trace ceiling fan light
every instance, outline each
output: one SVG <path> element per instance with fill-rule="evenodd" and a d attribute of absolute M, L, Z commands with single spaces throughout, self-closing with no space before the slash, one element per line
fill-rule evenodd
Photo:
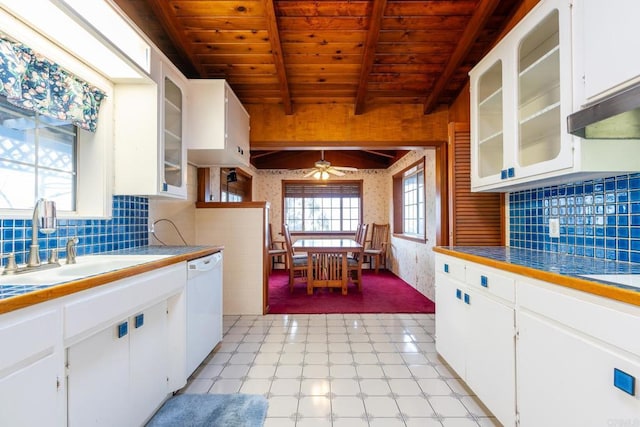
<path fill-rule="evenodd" d="M 316 170 L 313 174 L 312 177 L 315 179 L 320 179 L 321 173 L 321 172 Z"/>
<path fill-rule="evenodd" d="M 328 172 L 324 171 L 323 170 L 320 174 L 320 178 L 321 180 L 325 180 L 329 179 L 330 176 Z"/>

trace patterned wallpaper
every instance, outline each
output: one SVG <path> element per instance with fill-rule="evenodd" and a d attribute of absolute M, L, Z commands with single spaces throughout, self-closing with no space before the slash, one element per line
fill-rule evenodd
<path fill-rule="evenodd" d="M 425 149 L 412 151 L 391 167 L 388 171 L 388 180 L 386 187 L 389 195 L 386 201 L 390 213 L 388 219 L 392 216 L 392 204 L 391 195 L 392 187 L 391 176 L 419 160 L 421 157 L 425 157 L 426 205 L 426 222 L 427 240 L 425 244 L 398 238 L 391 237 L 392 270 L 400 277 L 430 299 L 435 300 L 435 255 L 432 250 L 436 240 L 436 224 L 434 219 L 436 214 L 435 196 L 436 192 L 435 161 L 435 149 Z"/>

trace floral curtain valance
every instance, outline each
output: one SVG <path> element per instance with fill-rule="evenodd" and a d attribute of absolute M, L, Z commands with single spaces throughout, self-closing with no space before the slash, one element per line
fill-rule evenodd
<path fill-rule="evenodd" d="M 51 117 L 71 122 L 78 127 L 92 132 L 96 131 L 100 104 L 106 95 L 103 91 L 81 80 L 33 50 L 0 34 L 0 95 L 6 96 L 8 101 L 17 106 L 26 109 Z"/>

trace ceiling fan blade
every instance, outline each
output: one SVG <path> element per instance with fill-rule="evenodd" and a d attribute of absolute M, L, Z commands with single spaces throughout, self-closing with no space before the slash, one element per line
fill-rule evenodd
<path fill-rule="evenodd" d="M 358 169 L 354 167 L 345 167 L 337 166 L 333 166 L 331 167 L 337 170 L 344 171 L 354 171 L 354 172 L 358 171 Z"/>
<path fill-rule="evenodd" d="M 325 171 L 336 176 L 343 176 L 346 175 L 342 172 L 333 167 L 328 167 Z"/>
<path fill-rule="evenodd" d="M 307 173 L 304 175 L 304 179 L 305 178 L 311 177 L 314 174 L 316 173 L 317 169 L 313 168 L 315 169 L 312 169 Z"/>

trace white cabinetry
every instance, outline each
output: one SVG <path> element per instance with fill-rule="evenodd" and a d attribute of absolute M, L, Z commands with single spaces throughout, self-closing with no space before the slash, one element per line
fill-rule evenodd
<path fill-rule="evenodd" d="M 575 291 L 553 287 L 543 282 L 518 283 L 518 323 L 519 327 L 517 377 L 518 406 L 521 427 L 580 425 L 584 427 L 610 425 L 632 425 L 637 422 L 640 415 L 640 400 L 636 383 L 634 391 L 630 387 L 640 376 L 640 344 L 637 338 L 640 334 L 640 310 L 636 307 Z"/>
<path fill-rule="evenodd" d="M 0 343 L 4 343 L 0 352 L 0 426 L 64 426 L 63 416 L 64 410 L 64 372 L 61 345 L 62 324 L 59 310 L 47 309 L 40 312 L 29 310 L 18 313 L 11 313 L 0 318 Z"/>
<path fill-rule="evenodd" d="M 67 362 L 69 367 L 68 390 L 69 426 L 104 425 L 134 426 L 143 424 L 168 394 L 167 385 L 167 356 L 168 352 L 167 333 L 167 303 L 164 301 L 126 318 L 115 324 L 68 348 Z"/>
<path fill-rule="evenodd" d="M 632 53 L 640 51 L 640 27 L 637 20 L 640 15 L 640 2 L 633 0 L 611 0 L 604 2 L 600 0 L 583 0 L 574 2 L 574 45 L 576 73 L 575 85 L 577 106 L 582 106 L 619 90 L 640 79 L 640 55 Z"/>
<path fill-rule="evenodd" d="M 186 198 L 186 160 L 185 127 L 187 98 L 186 94 L 187 80 L 165 59 L 153 55 L 151 63 L 151 75 L 153 79 L 143 84 L 119 84 L 115 86 L 115 194 L 157 196 Z"/>
<path fill-rule="evenodd" d="M 186 384 L 186 317 L 185 308 L 186 264 L 182 262 L 139 274 L 0 316 L 0 343 L 7 343 L 0 352 L 0 426 L 84 426 L 91 425 L 114 426 L 142 426 L 169 394 Z"/>
<path fill-rule="evenodd" d="M 142 425 L 173 389 L 168 386 L 172 370 L 171 366 L 170 341 L 182 342 L 181 346 L 172 350 L 185 353 L 186 334 L 169 336 L 168 303 L 186 288 L 186 268 L 184 262 L 107 285 L 104 289 L 96 290 L 65 305 L 65 317 L 69 323 L 65 327 L 65 341 L 69 344 L 67 354 L 68 376 L 68 417 L 70 426 L 99 425 Z M 185 368 L 182 364 L 182 385 L 186 377 Z"/>
<path fill-rule="evenodd" d="M 494 270 L 438 254 L 436 259 L 436 348 L 438 352 L 471 388 L 502 424 L 509 426 L 515 425 L 515 349 L 514 280 Z"/>
<path fill-rule="evenodd" d="M 250 119 L 248 114 L 225 80 L 189 80 L 188 157 L 190 162 L 203 166 L 213 165 L 230 166 L 249 166 L 250 150 Z"/>
<path fill-rule="evenodd" d="M 571 36 L 572 13 L 570 0 L 542 0 L 527 16 L 523 18 L 495 48 L 470 72 L 472 144 L 472 191 L 510 191 L 554 183 L 566 182 L 568 178 L 583 179 L 619 172 L 637 170 L 637 161 L 625 151 L 630 147 L 611 148 L 611 144 L 596 140 L 588 141 L 575 137 L 567 132 L 567 116 L 573 112 L 572 41 Z"/>

